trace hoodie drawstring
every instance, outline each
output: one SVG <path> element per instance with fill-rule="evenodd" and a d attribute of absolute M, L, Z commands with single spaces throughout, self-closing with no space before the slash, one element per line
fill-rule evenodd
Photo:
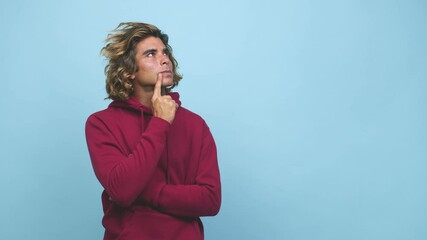
<path fill-rule="evenodd" d="M 169 166 L 169 138 L 167 134 L 166 139 L 166 147 L 165 145 L 166 149 L 166 183 L 168 184 L 170 183 L 169 172 L 168 168 Z"/>
<path fill-rule="evenodd" d="M 169 170 L 169 138 L 167 134 L 166 139 L 165 147 L 166 163 L 166 183 L 168 184 L 170 183 Z M 141 114 L 141 119 L 142 131 L 145 131 L 146 126 L 144 113 L 144 109 L 142 108 L 140 108 Z"/>

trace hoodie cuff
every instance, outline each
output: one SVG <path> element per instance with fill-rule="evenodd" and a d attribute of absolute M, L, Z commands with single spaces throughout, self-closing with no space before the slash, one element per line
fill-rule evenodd
<path fill-rule="evenodd" d="M 164 127 L 169 127 L 171 124 L 167 121 L 161 118 L 154 116 L 153 116 L 151 120 L 152 123 L 160 125 L 164 125 Z"/>
<path fill-rule="evenodd" d="M 151 204 L 154 208 L 159 209 L 160 209 L 160 201 L 159 199 L 162 191 L 165 185 L 164 183 L 162 184 L 156 184 L 154 187 L 154 192 L 151 200 Z"/>

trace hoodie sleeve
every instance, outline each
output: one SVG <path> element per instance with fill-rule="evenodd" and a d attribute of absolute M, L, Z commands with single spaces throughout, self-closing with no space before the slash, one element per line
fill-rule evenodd
<path fill-rule="evenodd" d="M 199 165 L 194 184 L 190 185 L 173 185 L 169 184 L 153 186 L 158 189 L 158 194 L 152 194 L 156 197 L 151 200 L 151 204 L 156 208 L 163 212 L 174 215 L 185 217 L 189 217 L 212 216 L 216 215 L 219 211 L 221 203 L 221 191 L 220 174 L 217 159 L 217 154 L 215 142 L 207 126 L 205 124 L 200 153 Z"/>
<path fill-rule="evenodd" d="M 159 161 L 162 152 L 165 147 L 165 140 L 170 124 L 161 119 L 153 117 L 146 129 L 141 135 L 139 141 L 133 151 L 129 155 L 125 155 L 121 150 L 114 135 L 100 118 L 95 115 L 93 115 L 88 118 L 86 125 L 86 138 L 90 156 L 95 173 L 98 179 L 110 197 L 111 200 L 124 207 L 130 206 L 144 189 Z"/>

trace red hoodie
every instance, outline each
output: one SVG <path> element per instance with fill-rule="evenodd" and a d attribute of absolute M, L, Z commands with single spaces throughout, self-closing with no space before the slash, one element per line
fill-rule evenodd
<path fill-rule="evenodd" d="M 174 239 L 181 240 L 203 239 L 203 226 L 199 216 L 212 216 L 218 213 L 221 202 L 221 191 L 220 178 L 215 143 L 207 125 L 201 117 L 182 107 L 177 110 L 173 124 L 152 115 L 152 110 L 142 105 L 134 98 L 130 98 L 127 102 L 117 101 L 112 102 L 107 109 L 93 114 L 88 119 L 86 125 L 86 138 L 93 167 L 96 175 L 103 187 L 102 200 L 104 213 L 103 224 L 106 230 L 104 240 Z M 181 106 L 178 93 L 170 93 L 171 97 Z"/>

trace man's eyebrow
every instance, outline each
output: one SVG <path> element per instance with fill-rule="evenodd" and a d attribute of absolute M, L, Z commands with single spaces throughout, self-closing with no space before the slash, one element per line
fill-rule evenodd
<path fill-rule="evenodd" d="M 144 54 L 142 55 L 150 54 L 148 53 L 153 53 L 157 52 L 157 49 L 148 49 L 142 53 Z"/>
<path fill-rule="evenodd" d="M 144 55 L 151 53 L 156 53 L 158 50 L 154 48 L 150 49 L 147 49 L 147 50 L 143 52 L 143 56 Z M 169 54 L 170 52 L 168 48 L 166 47 L 162 49 L 162 52 L 165 53 Z"/>

